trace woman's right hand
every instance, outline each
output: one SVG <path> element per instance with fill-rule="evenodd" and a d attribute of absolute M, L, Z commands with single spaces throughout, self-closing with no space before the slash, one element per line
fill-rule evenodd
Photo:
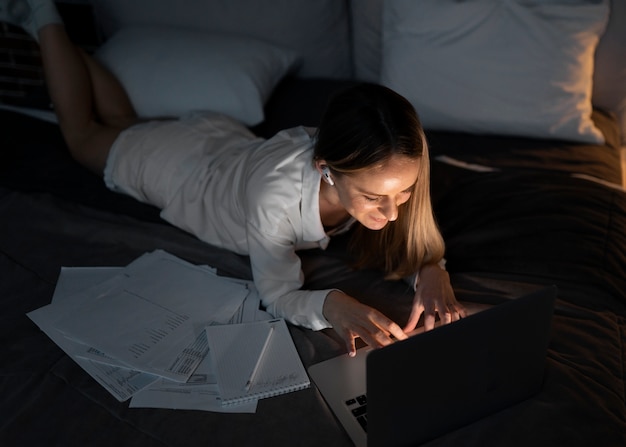
<path fill-rule="evenodd" d="M 397 340 L 402 340 L 408 338 L 400 326 L 375 309 L 363 304 L 342 292 L 334 290 L 327 295 L 323 308 L 324 316 L 345 343 L 350 356 L 356 356 L 356 348 L 355 339 L 359 337 L 366 343 L 373 347 L 380 347 L 388 345 Z"/>

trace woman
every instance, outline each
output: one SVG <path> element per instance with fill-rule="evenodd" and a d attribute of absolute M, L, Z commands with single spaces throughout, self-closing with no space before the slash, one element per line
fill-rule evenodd
<path fill-rule="evenodd" d="M 426 330 L 433 328 L 436 313 L 445 324 L 463 317 L 466 311 L 456 302 L 447 273 L 438 264 L 443 258 L 444 244 L 433 217 L 430 200 L 428 147 L 414 108 L 401 96 L 382 86 L 365 84 L 347 90 L 333 98 L 316 133 L 300 127 L 283 131 L 270 139 L 257 138 L 241 124 L 225 116 L 210 113 L 194 114 L 175 120 L 140 122 L 120 82 L 70 42 L 52 0 L 0 0 L 0 19 L 23 26 L 39 42 L 48 87 L 65 141 L 74 159 L 104 178 L 108 187 L 162 208 L 161 217 L 207 242 L 250 257 L 254 281 L 267 311 L 292 323 L 316 330 L 333 327 L 344 341 L 349 354 L 355 355 L 355 339 L 359 337 L 372 346 L 384 346 L 412 331 L 423 313 Z M 352 244 L 359 267 L 380 268 L 392 279 L 407 278 L 415 288 L 414 305 L 404 329 L 379 312 L 338 290 L 302 290 L 303 278 L 296 250 L 326 246 L 330 237 L 355 226 Z"/>

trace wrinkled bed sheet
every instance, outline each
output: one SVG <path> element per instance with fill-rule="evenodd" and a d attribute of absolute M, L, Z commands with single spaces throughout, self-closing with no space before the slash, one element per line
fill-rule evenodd
<path fill-rule="evenodd" d="M 214 248 L 161 221 L 156 210 L 105 190 L 98 179 L 82 170 L 67 157 L 57 129 L 12 116 L 13 124 L 31 129 L 27 137 L 9 142 L 21 153 L 9 153 L 3 136 L 0 190 L 0 333 L 2 361 L 0 368 L 0 444 L 4 446 L 33 445 L 110 445 L 116 442 L 123 446 L 250 445 L 350 446 L 350 442 L 314 387 L 259 402 L 257 414 L 221 414 L 195 411 L 128 408 L 128 403 L 119 403 L 56 346 L 25 314 L 50 302 L 61 266 L 123 266 L 145 252 L 160 248 L 192 262 L 213 265 L 224 275 L 250 278 L 248 259 Z M 559 291 L 542 392 L 528 400 L 431 442 L 431 446 L 590 446 L 626 446 L 625 364 L 626 274 L 626 193 L 595 182 L 539 169 L 509 167 L 501 160 L 501 170 L 481 173 L 433 161 L 433 195 L 436 215 L 447 242 L 447 265 L 459 300 L 496 304 L 546 284 L 557 284 Z M 386 313 L 400 323 L 407 318 L 412 296 L 404 283 L 384 281 L 378 272 L 355 272 L 349 268 L 344 239 L 336 239 L 326 251 L 302 252 L 308 287 L 338 287 Z M 289 328 L 302 359 L 307 366 L 342 352 L 332 331 L 315 332 L 293 327 Z M 438 359 L 424 359 L 424 368 Z"/>

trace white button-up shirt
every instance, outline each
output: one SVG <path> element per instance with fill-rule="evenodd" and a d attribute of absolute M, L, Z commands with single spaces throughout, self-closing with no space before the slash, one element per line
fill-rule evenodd
<path fill-rule="evenodd" d="M 320 218 L 319 203 L 320 174 L 313 165 L 313 139 L 303 127 L 282 131 L 267 141 L 257 138 L 204 151 L 203 155 L 193 161 L 195 167 L 162 210 L 162 217 L 173 224 L 192 233 L 204 241 L 250 257 L 253 278 L 263 304 L 271 315 L 284 318 L 291 323 L 317 330 L 331 326 L 322 314 L 323 303 L 330 290 L 301 290 L 304 279 L 296 249 L 326 248 L 329 238 L 325 232 Z"/>

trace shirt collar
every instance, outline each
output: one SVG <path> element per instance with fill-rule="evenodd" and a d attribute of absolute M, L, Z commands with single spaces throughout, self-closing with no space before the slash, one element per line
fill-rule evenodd
<path fill-rule="evenodd" d="M 319 194 L 321 179 L 321 174 L 314 168 L 312 160 L 304 166 L 303 172 L 302 195 L 301 209 L 303 234 L 304 241 L 318 242 L 321 248 L 325 249 L 329 242 L 329 238 L 325 232 L 321 220 L 319 205 Z"/>

